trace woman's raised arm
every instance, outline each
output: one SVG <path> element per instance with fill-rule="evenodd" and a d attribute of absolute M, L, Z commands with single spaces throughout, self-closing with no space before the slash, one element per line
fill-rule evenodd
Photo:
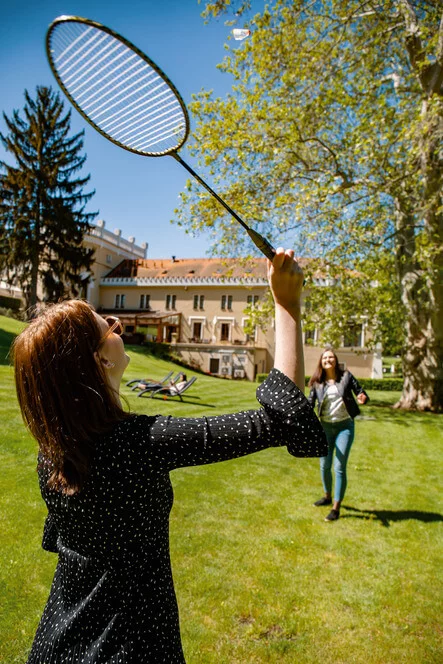
<path fill-rule="evenodd" d="M 291 379 L 304 394 L 305 372 L 301 320 L 301 295 L 303 284 L 303 271 L 295 260 L 293 250 L 285 250 L 279 247 L 272 262 L 268 260 L 268 279 L 275 303 L 275 357 L 274 366 Z"/>

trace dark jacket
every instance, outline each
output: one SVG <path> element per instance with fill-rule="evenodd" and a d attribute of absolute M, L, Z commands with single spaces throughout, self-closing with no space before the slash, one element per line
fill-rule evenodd
<path fill-rule="evenodd" d="M 356 395 L 363 394 L 369 399 L 368 395 L 363 389 L 357 380 L 349 371 L 345 371 L 340 380 L 336 382 L 337 389 L 339 394 L 342 398 L 349 415 L 353 419 L 360 413 L 360 409 L 354 398 L 352 392 Z M 316 400 L 318 403 L 318 414 L 321 419 L 321 411 L 326 389 L 326 383 L 315 383 L 311 388 L 308 400 L 312 407 L 314 408 Z"/>
<path fill-rule="evenodd" d="M 326 456 L 328 447 L 322 426 L 303 394 L 287 376 L 274 369 L 256 391 L 261 409 L 210 417 L 192 418 L 138 415 L 120 422 L 109 432 L 98 437 L 89 475 L 82 492 L 69 497 L 47 487 L 47 481 L 52 470 L 51 463 L 40 456 L 39 475 L 41 491 L 48 508 L 43 547 L 58 554 L 58 564 L 50 595 L 27 664 L 58 664 L 71 662 L 93 664 L 159 664 L 185 664 L 180 635 L 177 601 L 175 596 L 169 551 L 169 514 L 174 500 L 169 472 L 176 468 L 201 465 L 240 457 L 271 447 L 285 446 L 293 456 Z"/>

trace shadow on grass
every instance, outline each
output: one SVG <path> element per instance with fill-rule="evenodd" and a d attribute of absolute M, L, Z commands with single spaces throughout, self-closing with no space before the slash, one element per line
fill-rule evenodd
<path fill-rule="evenodd" d="M 395 409 L 392 404 L 381 401 L 379 402 L 371 399 L 371 406 L 366 408 L 364 413 L 357 418 L 361 420 L 376 420 L 379 422 L 394 422 L 399 425 L 409 427 L 412 419 L 414 423 L 426 423 L 432 421 L 437 422 L 441 414 L 426 411 L 426 412 L 410 410 Z"/>
<path fill-rule="evenodd" d="M 438 513 L 413 510 L 400 510 L 396 511 L 386 510 L 361 510 L 352 506 L 342 505 L 342 509 L 349 510 L 355 513 L 346 514 L 342 514 L 340 518 L 355 518 L 369 520 L 376 520 L 381 522 L 384 527 L 390 527 L 391 523 L 408 520 L 417 520 L 426 523 L 443 521 L 443 515 Z"/>
<path fill-rule="evenodd" d="M 200 397 L 196 397 L 188 398 L 184 399 L 181 401 L 172 397 L 159 395 L 159 396 L 150 397 L 146 397 L 146 399 L 151 399 L 152 401 L 156 400 L 157 401 L 162 400 L 167 401 L 170 403 L 185 404 L 192 405 L 196 405 L 208 408 L 213 408 L 217 407 L 214 404 L 204 403 L 200 401 Z M 145 397 L 141 397 L 142 399 Z"/>

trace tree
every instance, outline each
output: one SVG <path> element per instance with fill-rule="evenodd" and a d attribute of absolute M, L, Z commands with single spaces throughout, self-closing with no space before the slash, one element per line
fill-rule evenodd
<path fill-rule="evenodd" d="M 85 205 L 95 193 L 83 193 L 83 188 L 91 177 L 73 177 L 84 165 L 87 156 L 81 156 L 83 132 L 70 137 L 70 112 L 64 115 L 63 104 L 50 88 L 37 87 L 35 101 L 25 90 L 24 120 L 16 110 L 10 118 L 3 114 L 9 133 L 5 135 L 0 133 L 0 138 L 6 150 L 15 157 L 16 167 L 0 161 L 0 272 L 4 273 L 11 284 L 20 284 L 25 296 L 27 307 L 33 307 L 37 302 L 37 288 L 40 281 L 46 301 L 56 301 L 63 297 L 79 295 L 86 281 L 83 274 L 89 270 L 93 260 L 93 251 L 82 247 L 83 238 L 95 213 L 85 213 Z"/>
<path fill-rule="evenodd" d="M 276 0 L 250 21 L 251 37 L 227 54 L 220 68 L 234 79 L 233 91 L 224 99 L 215 99 L 209 91 L 198 94 L 191 107 L 197 123 L 190 149 L 202 162 L 221 194 L 245 219 L 254 223 L 276 244 L 289 239 L 303 255 L 320 257 L 328 264 L 354 269 L 363 263 L 373 266 L 369 278 L 388 285 L 393 297 L 399 292 L 405 314 L 403 364 L 404 390 L 398 407 L 443 411 L 443 105 L 443 3 L 427 0 L 350 0 L 344 3 L 339 0 Z M 218 244 L 229 254 L 246 251 L 246 240 L 230 218 L 193 183 L 189 182 L 176 216 L 178 223 L 194 230 L 212 226 Z M 230 4 L 225 0 L 207 4 L 205 16 L 218 15 Z M 334 309 L 321 313 L 329 323 L 341 313 Z M 252 3 L 239 1 L 235 7 L 240 15 Z M 365 304 L 361 289 L 356 299 Z"/>

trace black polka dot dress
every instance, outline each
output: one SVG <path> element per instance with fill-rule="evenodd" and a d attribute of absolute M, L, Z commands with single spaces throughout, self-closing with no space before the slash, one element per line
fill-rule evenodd
<path fill-rule="evenodd" d="M 303 394 L 284 374 L 274 369 L 256 392 L 262 409 L 199 419 L 135 416 L 116 425 L 112 432 L 98 439 L 91 473 L 83 490 L 72 497 L 46 488 L 50 465 L 41 457 L 39 467 L 40 488 L 48 509 L 43 538 L 43 547 L 58 554 L 58 562 L 49 598 L 39 625 L 27 664 L 181 664 L 185 663 L 180 636 L 178 609 L 174 590 L 169 553 L 169 516 L 173 501 L 169 472 L 175 468 L 217 462 L 243 456 L 269 447 L 286 445 L 291 455 L 303 457 L 326 456 L 327 446 L 322 427 Z"/>

